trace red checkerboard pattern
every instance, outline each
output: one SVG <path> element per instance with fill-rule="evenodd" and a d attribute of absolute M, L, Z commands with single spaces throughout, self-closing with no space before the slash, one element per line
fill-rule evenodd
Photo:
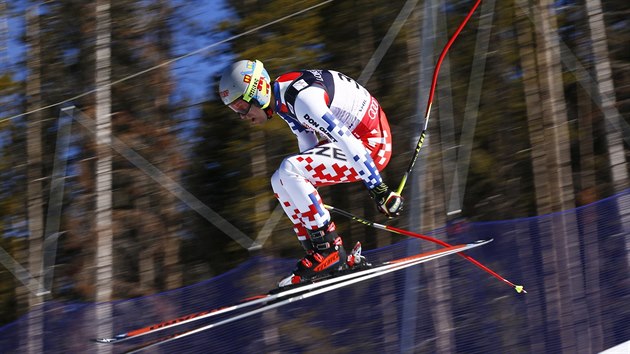
<path fill-rule="evenodd" d="M 295 159 L 299 164 L 300 167 L 309 172 L 310 176 L 307 176 L 312 183 L 316 186 L 328 185 L 331 184 L 345 182 L 353 182 L 359 180 L 359 176 L 355 169 L 344 164 L 334 163 L 328 166 L 324 163 L 315 161 L 311 156 L 306 156 L 306 157 L 298 155 Z"/>

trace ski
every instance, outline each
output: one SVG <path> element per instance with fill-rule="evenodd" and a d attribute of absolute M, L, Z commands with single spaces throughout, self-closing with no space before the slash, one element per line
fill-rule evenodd
<path fill-rule="evenodd" d="M 336 276 L 315 282 L 284 290 L 284 288 L 276 289 L 267 294 L 254 296 L 243 300 L 237 304 L 207 311 L 198 312 L 160 323 L 123 333 L 109 338 L 99 338 L 93 340 L 99 343 L 119 343 L 131 339 L 195 321 L 257 305 L 261 305 L 259 308 L 239 314 L 205 326 L 169 335 L 144 344 L 129 351 L 130 353 L 158 345 L 232 322 L 297 301 L 340 288 L 431 260 L 457 253 L 489 243 L 491 239 L 468 244 L 457 245 L 415 255 L 382 263 L 373 267 Z"/>
<path fill-rule="evenodd" d="M 108 343 L 113 344 L 118 343 L 178 326 L 231 312 L 245 308 L 270 302 L 280 298 L 336 283 L 348 279 L 364 275 L 372 271 L 375 268 L 368 268 L 368 269 L 330 278 L 321 279 L 308 283 L 300 284 L 294 287 L 277 288 L 272 290 L 266 294 L 262 294 L 246 298 L 235 304 L 227 306 L 185 315 L 177 318 L 136 329 L 107 338 L 97 338 L 92 340 L 99 343 Z"/>
<path fill-rule="evenodd" d="M 349 273 L 335 276 L 331 278 L 323 278 L 310 283 L 300 284 L 294 287 L 277 288 L 272 290 L 268 293 L 249 297 L 242 300 L 237 303 L 232 305 L 185 315 L 177 318 L 136 329 L 107 338 L 97 338 L 92 340 L 99 343 L 119 343 L 142 336 L 196 321 L 257 305 L 266 303 L 277 299 L 296 294 L 343 281 L 375 272 L 384 269 L 380 267 L 390 267 L 409 259 L 406 258 L 387 262 L 362 270 L 352 271 Z M 428 252 L 407 258 L 413 258 L 420 256 L 429 256 Z M 436 251 L 443 251 L 446 249 L 440 249 Z M 457 248 L 461 246 L 453 246 Z"/>

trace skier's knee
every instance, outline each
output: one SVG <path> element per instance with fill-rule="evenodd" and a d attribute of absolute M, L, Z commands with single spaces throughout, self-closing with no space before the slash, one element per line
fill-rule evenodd
<path fill-rule="evenodd" d="M 279 170 L 276 170 L 273 174 L 271 178 L 271 183 L 274 193 L 278 193 L 278 191 L 282 189 L 282 184 Z"/>
<path fill-rule="evenodd" d="M 293 160 L 293 157 L 288 157 L 283 160 L 280 165 L 277 171 L 276 171 L 279 175 L 280 179 L 286 178 L 287 177 L 291 177 L 300 176 L 301 174 L 299 170 L 295 164 Z"/>
<path fill-rule="evenodd" d="M 281 163 L 279 167 L 272 176 L 271 181 L 272 187 L 275 192 L 279 190 L 284 188 L 282 181 L 300 174 L 299 171 L 289 157 L 284 159 Z"/>

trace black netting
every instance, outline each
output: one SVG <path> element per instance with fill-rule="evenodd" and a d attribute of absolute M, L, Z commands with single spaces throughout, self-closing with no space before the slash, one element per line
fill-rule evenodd
<path fill-rule="evenodd" d="M 462 258 L 454 255 L 327 293 L 177 340 L 146 351 L 152 353 L 307 353 L 311 352 L 358 353 L 429 353 L 442 352 L 473 353 L 554 353 L 597 352 L 630 339 L 629 224 L 622 214 L 627 213 L 630 191 L 591 205 L 562 213 L 510 221 L 462 224 L 437 230 L 432 235 L 454 245 L 492 237 L 495 241 L 467 253 L 512 282 L 524 285 L 529 293 L 519 295 L 505 284 Z M 93 353 L 100 344 L 89 342 L 90 338 L 110 336 L 112 333 L 97 333 L 96 311 L 110 307 L 113 312 L 113 334 L 119 333 L 188 314 L 232 304 L 249 296 L 266 292 L 294 265 L 294 260 L 254 258 L 233 271 L 196 285 L 137 299 L 101 304 L 66 303 L 48 302 L 40 309 L 0 329 L 0 353 L 27 352 L 29 333 L 29 316 L 43 318 L 43 352 L 48 353 Z M 371 261 L 378 262 L 433 249 L 434 245 L 424 241 L 409 239 L 386 248 L 365 252 Z M 113 346 L 115 354 L 154 338 L 218 321 L 227 317 L 216 316 Z"/>

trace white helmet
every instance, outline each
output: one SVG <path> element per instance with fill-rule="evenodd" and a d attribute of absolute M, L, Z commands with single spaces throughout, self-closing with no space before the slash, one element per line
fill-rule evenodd
<path fill-rule="evenodd" d="M 271 80 L 269 75 L 260 61 L 241 60 L 227 67 L 222 73 L 219 85 L 219 94 L 224 104 L 229 105 L 239 98 L 241 98 L 250 104 L 252 99 L 263 109 L 267 108 L 270 102 L 271 96 Z"/>

